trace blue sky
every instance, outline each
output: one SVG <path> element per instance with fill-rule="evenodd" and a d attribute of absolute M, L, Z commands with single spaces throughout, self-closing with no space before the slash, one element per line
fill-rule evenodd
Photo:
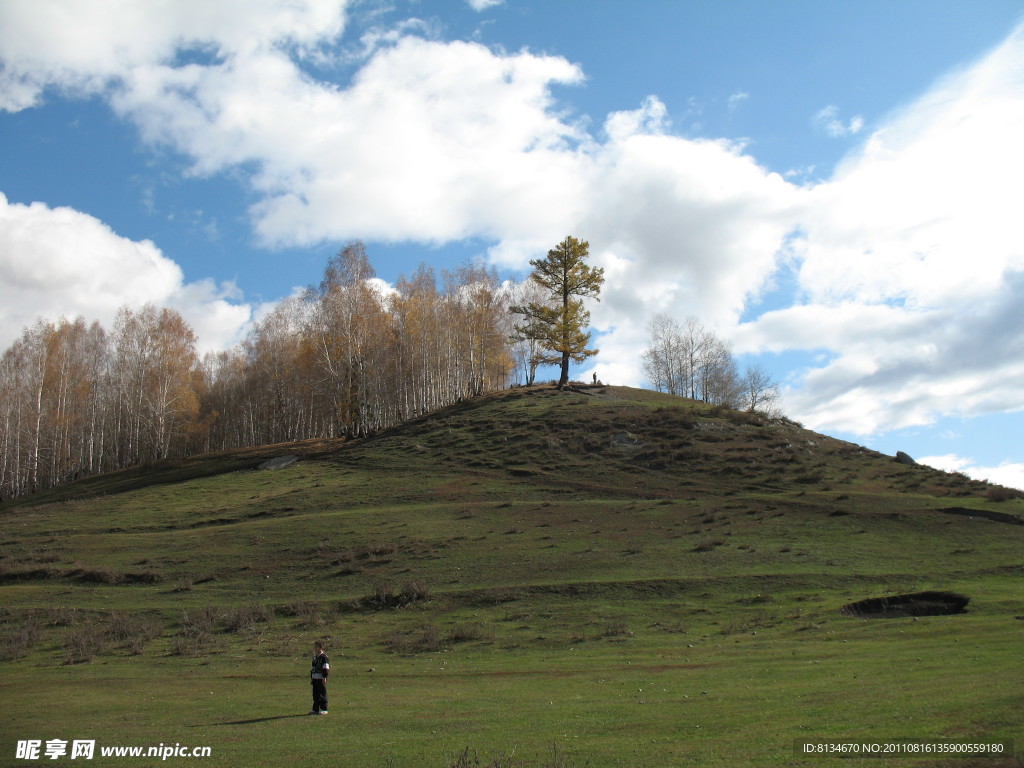
<path fill-rule="evenodd" d="M 231 346 L 272 303 L 319 279 L 325 262 L 347 239 L 363 238 L 380 277 L 391 282 L 425 262 L 440 270 L 480 257 L 513 280 L 566 233 L 586 239 L 609 280 L 592 314 L 601 354 L 578 374 L 640 386 L 639 358 L 652 314 L 695 315 L 730 341 L 742 361 L 761 361 L 784 383 L 786 412 L 807 426 L 891 453 L 901 450 L 947 468 L 1024 488 L 1024 240 L 1020 212 L 1024 201 L 1024 17 L 1019 1 L 779 2 L 392 0 L 216 1 L 2 0 L 0 14 L 0 342 L 4 347 L 36 316 L 82 315 L 109 324 L 118 306 L 149 301 L 177 307 L 196 328 L 203 350 Z"/>

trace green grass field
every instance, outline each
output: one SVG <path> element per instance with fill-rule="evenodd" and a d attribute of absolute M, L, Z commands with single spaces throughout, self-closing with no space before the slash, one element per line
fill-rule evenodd
<path fill-rule="evenodd" d="M 799 756 L 796 741 L 1015 740 L 1015 754 L 994 758 L 946 757 L 857 759 L 855 766 L 1020 766 L 1024 741 L 1024 501 L 966 478 L 917 467 L 800 428 L 639 390 L 600 387 L 561 392 L 543 388 L 502 392 L 462 404 L 363 441 L 320 441 L 220 454 L 103 476 L 0 506 L 0 700 L 0 765 L 31 765 L 15 757 L 18 741 L 96 740 L 93 765 L 189 764 L 229 766 L 517 766 L 836 765 L 837 759 Z M 854 600 L 923 590 L 948 590 L 971 597 L 966 613 L 866 620 L 839 613 Z M 332 661 L 330 715 L 311 718 L 308 673 L 312 641 L 324 638 Z M 209 746 L 212 756 L 139 759 L 100 756 L 100 746 Z M 301 461 L 272 473 L 252 470 L 265 457 L 292 453 Z"/>

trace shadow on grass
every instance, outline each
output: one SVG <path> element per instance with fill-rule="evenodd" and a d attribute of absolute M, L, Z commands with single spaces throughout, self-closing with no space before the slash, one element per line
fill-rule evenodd
<path fill-rule="evenodd" d="M 208 725 L 221 726 L 238 725 L 253 724 L 272 721 L 295 718 L 303 718 L 312 716 L 307 713 L 293 714 L 273 716 L 233 721 L 221 722 L 206 724 L 202 726 L 192 726 L 195 727 L 207 727 Z"/>

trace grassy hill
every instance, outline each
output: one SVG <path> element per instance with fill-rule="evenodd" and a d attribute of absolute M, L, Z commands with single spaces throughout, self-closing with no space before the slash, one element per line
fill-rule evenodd
<path fill-rule="evenodd" d="M 12 759 L 19 739 L 94 739 L 100 745 L 210 745 L 204 764 L 232 766 L 630 766 L 807 764 L 794 750 L 795 740 L 1008 739 L 1023 737 L 1024 502 L 983 483 L 917 466 L 778 421 L 630 388 L 512 389 L 463 403 L 367 439 L 281 445 L 175 461 L 89 479 L 46 495 L 0 505 L 0 685 L 5 699 L 0 761 Z M 856 599 L 943 589 L 971 598 L 964 614 L 867 620 L 839 613 Z M 331 715 L 308 719 L 308 654 L 315 638 L 325 638 L 332 660 Z M 278 471 L 255 471 L 260 461 L 289 453 L 300 460 Z M 934 755 L 911 765 L 966 765 L 963 759 Z M 1021 765 L 1009 756 L 978 765 Z"/>

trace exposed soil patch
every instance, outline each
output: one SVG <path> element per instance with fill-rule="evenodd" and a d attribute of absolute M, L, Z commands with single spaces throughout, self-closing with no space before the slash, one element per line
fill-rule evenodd
<path fill-rule="evenodd" d="M 918 616 L 952 615 L 964 612 L 970 598 L 956 593 L 936 591 L 923 592 L 866 599 L 845 605 L 840 611 L 841 614 L 866 618 L 892 618 Z"/>

